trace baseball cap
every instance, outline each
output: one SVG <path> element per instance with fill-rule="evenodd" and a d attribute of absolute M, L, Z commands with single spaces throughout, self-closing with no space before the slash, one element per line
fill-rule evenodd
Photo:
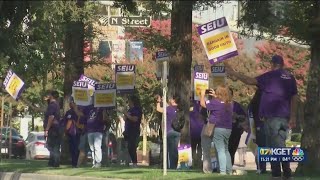
<path fill-rule="evenodd" d="M 283 56 L 278 55 L 274 55 L 272 58 L 271 62 L 275 64 L 284 65 L 284 61 L 282 57 Z"/>

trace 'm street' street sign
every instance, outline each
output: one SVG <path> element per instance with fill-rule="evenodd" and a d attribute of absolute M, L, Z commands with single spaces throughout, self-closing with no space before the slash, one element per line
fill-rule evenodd
<path fill-rule="evenodd" d="M 123 26 L 138 27 L 142 27 L 140 26 L 146 27 L 150 26 L 151 22 L 151 17 L 126 17 L 114 16 L 109 18 L 109 25 L 114 26 Z"/>

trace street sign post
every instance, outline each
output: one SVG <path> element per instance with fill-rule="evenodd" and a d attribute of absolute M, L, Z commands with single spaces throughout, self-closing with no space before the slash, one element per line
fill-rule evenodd
<path fill-rule="evenodd" d="M 115 16 L 111 16 L 113 17 L 109 17 L 109 25 L 114 26 L 122 26 L 139 27 L 149 27 L 151 24 L 151 17 L 127 17 Z"/>
<path fill-rule="evenodd" d="M 163 93 L 163 115 L 162 119 L 163 125 L 163 175 L 167 175 L 167 133 L 166 135 L 167 129 L 167 123 L 166 125 L 167 118 L 167 114 L 166 110 L 167 104 L 166 98 L 167 100 L 167 77 L 168 71 L 167 66 L 167 62 L 169 59 L 169 54 L 165 51 L 159 51 L 157 52 L 156 53 L 156 60 L 161 63 L 162 61 L 163 65 L 162 81 Z"/>

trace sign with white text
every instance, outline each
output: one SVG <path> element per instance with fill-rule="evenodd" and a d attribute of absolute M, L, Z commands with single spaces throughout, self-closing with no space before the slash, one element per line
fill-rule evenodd
<path fill-rule="evenodd" d="M 156 54 L 156 61 L 168 61 L 170 56 L 168 52 L 166 51 L 157 51 Z"/>
<path fill-rule="evenodd" d="M 208 73 L 204 73 L 196 72 L 194 74 L 194 100 L 195 100 L 199 101 L 200 99 L 200 94 L 201 90 L 205 90 L 209 88 L 209 77 Z"/>
<path fill-rule="evenodd" d="M 229 27 L 227 21 L 225 17 L 223 17 L 209 22 L 198 27 L 198 33 L 200 36 L 202 43 L 204 47 L 210 63 L 212 64 L 224 61 L 225 60 L 238 55 L 237 47 L 236 46 L 231 33 L 230 32 Z"/>
<path fill-rule="evenodd" d="M 24 82 L 10 69 L 7 74 L 3 83 L 4 86 L 6 91 L 16 100 L 18 99 L 22 92 L 24 88 Z"/>
<path fill-rule="evenodd" d="M 87 106 L 92 104 L 91 97 L 88 87 L 88 82 L 84 81 L 74 81 L 72 88 L 72 92 L 75 104 L 78 105 L 83 106 Z"/>
<path fill-rule="evenodd" d="M 82 74 L 79 79 L 79 81 L 86 81 L 88 84 L 88 88 L 90 93 L 90 97 L 91 95 L 92 97 L 94 92 L 95 86 L 96 81 Z"/>
<path fill-rule="evenodd" d="M 95 84 L 95 88 L 94 103 L 94 107 L 99 107 L 114 108 L 116 105 L 116 84 L 114 83 L 98 83 L 100 84 Z"/>
<path fill-rule="evenodd" d="M 121 93 L 130 93 L 134 91 L 135 87 L 135 65 L 130 64 L 128 65 L 117 65 L 115 66 L 116 82 L 117 91 Z"/>
<path fill-rule="evenodd" d="M 216 87 L 221 85 L 225 85 L 226 81 L 226 77 L 225 68 L 224 66 L 211 66 L 211 70 L 212 76 L 210 85 L 211 83 L 214 89 L 215 87 L 216 89 Z"/>
<path fill-rule="evenodd" d="M 151 17 L 124 17 L 114 16 L 109 18 L 109 25 L 114 26 L 122 26 L 139 27 L 149 27 L 151 24 Z"/>
<path fill-rule="evenodd" d="M 141 41 L 132 41 L 128 43 L 129 55 L 129 57 L 130 61 L 134 61 L 138 60 L 139 61 L 143 61 L 143 42 Z"/>

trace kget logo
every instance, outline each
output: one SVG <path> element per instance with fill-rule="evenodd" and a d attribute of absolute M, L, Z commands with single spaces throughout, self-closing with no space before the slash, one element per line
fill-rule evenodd
<path fill-rule="evenodd" d="M 290 155 L 290 152 L 291 148 L 260 148 L 259 153 L 259 155 L 266 156 L 274 156 L 272 155 L 281 156 L 286 156 Z"/>

